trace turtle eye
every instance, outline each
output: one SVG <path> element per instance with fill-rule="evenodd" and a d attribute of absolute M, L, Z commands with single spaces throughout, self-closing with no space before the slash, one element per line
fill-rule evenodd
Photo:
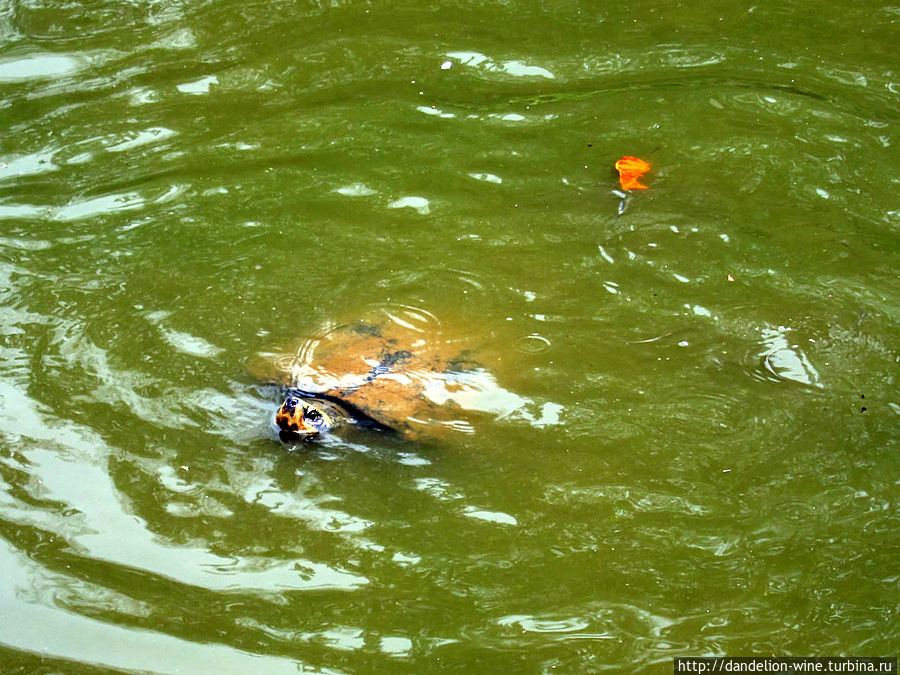
<path fill-rule="evenodd" d="M 307 420 L 314 422 L 321 420 L 322 416 L 320 412 L 314 409 L 308 409 L 304 415 Z"/>

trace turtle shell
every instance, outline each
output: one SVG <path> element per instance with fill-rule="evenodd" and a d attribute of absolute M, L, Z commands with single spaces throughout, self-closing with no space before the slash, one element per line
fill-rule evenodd
<path fill-rule="evenodd" d="M 343 402 L 370 418 L 411 438 L 440 435 L 445 431 L 472 432 L 476 417 L 486 415 L 498 416 L 521 406 L 527 400 L 501 388 L 467 344 L 466 340 L 432 328 L 428 330 L 403 321 L 388 321 L 377 323 L 359 321 L 334 327 L 306 341 L 293 353 L 277 355 L 274 360 L 278 382 L 314 397 L 319 396 Z"/>

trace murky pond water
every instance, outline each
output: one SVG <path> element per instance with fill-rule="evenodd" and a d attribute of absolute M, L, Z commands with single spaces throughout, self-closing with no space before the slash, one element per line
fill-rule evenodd
<path fill-rule="evenodd" d="M 460 3 L 43 2 L 12 0 L 0 12 L 0 666 L 5 672 L 530 672 L 667 671 L 675 655 L 895 655 L 900 649 L 898 546 L 900 285 L 897 7 L 876 3 L 713 4 L 605 3 Z M 405 440 L 370 433 L 289 451 L 275 439 L 271 425 L 279 393 L 254 375 L 257 359 L 309 339 L 330 324 L 376 313 L 423 317 L 487 350 L 493 408 L 459 433 Z M 647 159 L 652 169 L 623 203 L 612 164 L 624 154 Z"/>

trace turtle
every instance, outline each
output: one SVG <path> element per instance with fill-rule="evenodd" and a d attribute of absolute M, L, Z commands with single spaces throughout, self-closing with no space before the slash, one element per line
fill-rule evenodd
<path fill-rule="evenodd" d="M 288 445 L 318 440 L 354 429 L 416 440 L 454 433 L 472 433 L 478 417 L 505 415 L 529 401 L 504 389 L 462 338 L 453 337 L 445 331 L 400 320 L 374 322 L 362 319 L 327 328 L 315 337 L 305 340 L 296 351 L 263 357 L 276 370 L 274 381 L 283 387 L 283 397 L 273 418 L 279 438 Z M 477 355 L 491 362 L 486 353 Z"/>

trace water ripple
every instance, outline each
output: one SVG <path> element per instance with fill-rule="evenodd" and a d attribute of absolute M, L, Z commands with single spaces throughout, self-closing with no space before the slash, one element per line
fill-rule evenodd
<path fill-rule="evenodd" d="M 21 82 L 33 80 L 51 79 L 74 74 L 88 65 L 86 61 L 70 55 L 62 54 L 43 54 L 31 53 L 18 58 L 0 60 L 0 82 Z"/>

